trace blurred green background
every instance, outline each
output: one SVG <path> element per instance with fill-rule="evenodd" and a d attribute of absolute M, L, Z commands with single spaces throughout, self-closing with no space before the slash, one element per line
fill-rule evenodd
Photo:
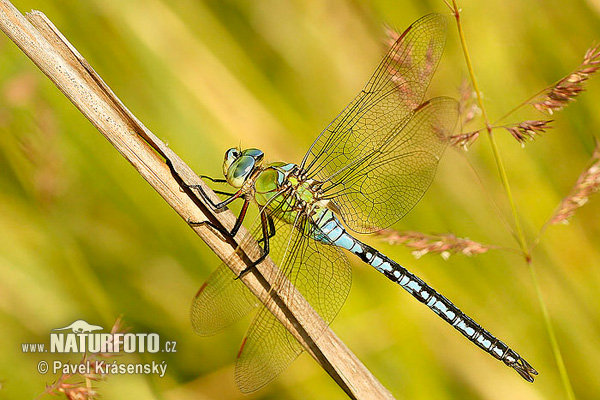
<path fill-rule="evenodd" d="M 21 352 L 21 343 L 47 343 L 50 330 L 80 319 L 109 328 L 120 313 L 132 332 L 155 332 L 178 343 L 176 355 L 130 356 L 131 361 L 167 360 L 167 376 L 112 376 L 97 385 L 103 399 L 343 399 L 345 395 L 309 356 L 304 354 L 273 383 L 248 397 L 238 392 L 233 379 L 235 357 L 249 318 L 213 338 L 196 337 L 187 318 L 192 297 L 219 261 L 205 245 L 52 84 L 4 35 L 0 39 L 0 398 L 31 399 L 57 378 L 36 372 L 37 361 L 50 358 Z M 299 161 L 313 139 L 364 85 L 383 53 L 384 23 L 401 30 L 427 12 L 448 12 L 442 1 L 310 1 L 266 0 L 252 1 L 144 0 L 14 0 L 21 12 L 38 9 L 49 17 L 144 124 L 167 143 L 200 174 L 220 175 L 223 151 L 235 145 L 263 148 L 269 160 Z M 476 348 L 394 284 L 353 258 L 354 289 L 332 328 L 398 399 L 561 399 L 565 396 L 528 268 L 517 254 L 495 251 L 477 257 L 453 256 L 447 262 L 434 254 L 415 260 L 408 250 L 365 239 L 418 274 L 518 352 L 541 373 L 534 384 L 527 384 L 513 371 Z M 459 3 L 474 65 L 492 119 L 574 69 L 589 46 L 600 38 L 600 1 L 464 0 Z M 567 226 L 550 227 L 533 254 L 540 282 L 577 399 L 597 399 L 600 392 L 600 249 L 599 198 L 586 205 Z M 594 80 L 578 101 L 556 116 L 555 128 L 523 149 L 506 132 L 497 135 L 529 242 L 587 165 L 600 125 L 600 83 Z M 517 247 L 503 220 L 510 214 L 485 135 L 466 153 L 452 148 L 446 153 L 433 186 L 423 200 L 396 228 L 465 236 L 484 243 Z M 446 51 L 428 95 L 458 95 L 457 88 L 467 72 L 452 19 Z M 533 110 L 518 114 L 513 120 L 544 118 Z"/>

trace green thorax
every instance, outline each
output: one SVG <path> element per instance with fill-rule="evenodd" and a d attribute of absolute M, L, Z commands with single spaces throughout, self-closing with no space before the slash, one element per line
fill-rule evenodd
<path fill-rule="evenodd" d="M 255 176 L 254 181 L 254 196 L 258 205 L 262 207 L 266 206 L 269 211 L 274 215 L 284 220 L 289 223 L 293 223 L 296 217 L 298 212 L 313 204 L 316 200 L 315 195 L 310 186 L 313 181 L 307 180 L 300 180 L 298 177 L 298 168 L 296 164 L 276 162 L 263 167 Z M 283 191 L 292 191 L 292 195 L 276 196 Z"/>

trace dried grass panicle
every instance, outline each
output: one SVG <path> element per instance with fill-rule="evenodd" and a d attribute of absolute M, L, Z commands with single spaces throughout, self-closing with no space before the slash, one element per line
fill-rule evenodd
<path fill-rule="evenodd" d="M 526 140 L 532 140 L 541 134 L 545 132 L 546 129 L 553 128 L 549 125 L 553 120 L 529 120 L 520 123 L 509 125 L 504 126 L 503 128 L 510 132 L 512 136 L 524 146 Z"/>
<path fill-rule="evenodd" d="M 462 131 L 466 125 L 470 123 L 481 111 L 476 100 L 476 95 L 471 83 L 467 78 L 462 80 L 458 89 L 459 95 L 459 109 L 460 127 Z M 450 136 L 449 141 L 450 145 L 457 147 L 462 147 L 465 151 L 478 138 L 481 131 L 481 130 L 472 131 Z"/>
<path fill-rule="evenodd" d="M 85 386 L 85 382 L 73 384 L 63 383 L 62 386 L 53 392 L 48 392 L 48 394 L 55 395 L 64 394 L 67 399 L 72 400 L 90 400 L 99 398 L 98 392 L 92 388 Z"/>
<path fill-rule="evenodd" d="M 537 110 L 550 114 L 563 108 L 570 102 L 575 100 L 578 95 L 585 90 L 585 82 L 596 72 L 600 69 L 600 44 L 588 49 L 585 54 L 582 64 L 573 72 L 559 81 L 553 86 L 545 90 L 538 98 L 538 100 L 531 103 Z"/>
<path fill-rule="evenodd" d="M 494 247 L 476 242 L 466 238 L 460 238 L 452 234 L 428 235 L 420 232 L 410 231 L 398 231 L 391 229 L 384 229 L 377 233 L 378 237 L 391 244 L 402 244 L 412 249 L 412 253 L 415 258 L 419 258 L 424 255 L 430 253 L 440 254 L 444 259 L 448 259 L 452 254 L 461 254 L 471 256 L 485 253 Z"/>
<path fill-rule="evenodd" d="M 52 385 L 48 385 L 42 395 L 65 395 L 68 400 L 93 400 L 101 397 L 94 387 L 91 386 L 91 382 L 99 381 L 106 378 L 106 374 L 97 370 L 99 359 L 104 359 L 121 355 L 118 353 L 98 353 L 89 355 L 85 353 L 79 364 L 89 366 L 89 373 L 80 374 L 76 373 L 62 373 Z M 130 330 L 122 324 L 122 319 L 120 316 L 116 321 L 111 329 L 111 334 L 121 333 L 125 333 Z"/>
<path fill-rule="evenodd" d="M 460 85 L 458 89 L 459 93 L 459 112 L 461 123 L 463 127 L 472 121 L 477 115 L 481 114 L 481 111 L 477 103 L 476 98 L 476 94 L 472 86 L 471 82 L 467 79 L 463 78 Z"/>
<path fill-rule="evenodd" d="M 89 381 L 98 381 L 104 378 L 103 374 L 95 373 L 96 361 L 89 358 L 86 353 L 78 364 L 85 365 L 89 363 L 90 373 L 83 374 L 67 373 L 62 373 L 52 385 L 47 386 L 43 394 L 46 395 L 57 395 L 64 394 L 68 400 L 91 400 L 99 398 L 99 394 L 89 383 Z"/>
<path fill-rule="evenodd" d="M 476 130 L 478 131 L 473 131 L 456 135 L 450 136 L 449 141 L 450 145 L 457 147 L 462 147 L 464 150 L 468 150 L 468 148 L 478 137 L 481 130 Z"/>
<path fill-rule="evenodd" d="M 572 217 L 579 208 L 586 204 L 591 196 L 600 190 L 600 142 L 596 140 L 596 146 L 590 161 L 590 165 L 579 177 L 570 193 L 563 199 L 552 218 L 548 221 L 551 225 L 561 223 L 568 224 L 568 219 Z"/>

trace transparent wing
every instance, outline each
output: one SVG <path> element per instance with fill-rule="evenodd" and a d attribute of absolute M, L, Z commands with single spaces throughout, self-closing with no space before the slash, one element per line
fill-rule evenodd
<path fill-rule="evenodd" d="M 331 322 L 337 314 L 345 301 L 351 285 L 351 271 L 346 257 L 339 248 L 318 242 L 306 236 L 310 226 L 305 216 L 299 216 L 294 227 L 284 223 L 278 224 L 276 236 L 272 240 L 272 251 L 271 256 L 281 270 L 280 276 L 275 280 L 274 289 L 293 304 L 292 288 L 296 288 L 327 323 Z M 288 331 L 267 308 L 261 307 L 250 327 L 239 351 L 235 375 L 238 386 L 244 392 L 251 392 L 260 388 L 272 380 L 282 371 L 303 351 L 302 347 Z"/>
<path fill-rule="evenodd" d="M 433 180 L 439 160 L 448 142 L 448 138 L 455 126 L 458 116 L 458 104 L 454 99 L 439 97 L 424 103 L 399 130 L 377 149 L 356 160 L 325 180 L 323 185 L 324 197 L 333 200 L 338 207 L 345 223 L 352 229 L 359 232 L 370 232 L 387 227 L 401 218 L 413 208 L 423 196 Z"/>
<path fill-rule="evenodd" d="M 192 302 L 190 315 L 193 328 L 199 335 L 208 336 L 217 333 L 226 327 L 236 322 L 261 304 L 242 281 L 238 279 L 225 262 L 220 264 L 198 291 Z M 260 241 L 264 237 L 260 214 L 253 221 L 247 237 L 242 237 L 239 241 L 242 245 L 250 241 Z"/>
<path fill-rule="evenodd" d="M 330 125 L 323 131 L 310 148 L 302 163 L 309 177 L 328 182 L 323 189 L 332 191 L 331 198 L 339 189 L 338 184 L 343 181 L 356 182 L 355 187 L 346 186 L 346 192 L 363 192 L 362 196 L 347 196 L 334 199 L 342 210 L 342 215 L 349 227 L 358 232 L 371 232 L 394 223 L 413 207 L 423 194 L 407 196 L 401 191 L 404 185 L 394 185 L 391 179 L 382 180 L 373 170 L 379 167 L 376 158 L 382 153 L 382 149 L 394 147 L 393 141 L 400 141 L 407 152 L 411 152 L 410 143 L 403 143 L 412 137 L 401 133 L 415 115 L 427 105 L 421 104 L 423 97 L 441 57 L 445 41 L 447 21 L 443 15 L 431 14 L 418 20 L 407 29 L 394 44 L 362 91 Z M 384 203 L 376 199 L 370 202 L 366 195 L 379 195 L 388 190 L 393 190 L 386 195 L 404 197 L 399 211 L 391 212 L 389 205 L 385 211 L 376 206 Z M 431 143 L 425 147 L 438 148 L 438 142 L 443 142 L 440 132 L 450 130 L 451 121 L 444 121 L 444 125 L 429 132 L 429 136 L 422 134 L 420 139 Z M 429 184 L 416 184 L 413 190 L 425 191 Z M 396 162 L 393 166 L 399 174 L 404 166 L 403 162 Z M 351 174 L 363 171 L 373 172 L 360 177 Z M 360 200 L 355 205 L 343 204 L 349 200 Z M 371 193 L 367 194 L 362 190 L 366 187 L 372 187 Z M 392 173 L 379 169 L 384 175 Z M 399 160 L 399 154 L 395 154 L 394 160 Z M 371 167 L 365 167 L 370 162 Z"/>
<path fill-rule="evenodd" d="M 351 284 L 351 271 L 346 257 L 339 248 L 318 242 L 309 237 L 312 226 L 304 214 L 299 215 L 294 226 L 278 218 L 291 210 L 279 208 L 269 212 L 274 218 L 275 236 L 270 239 L 270 257 L 279 267 L 279 272 L 272 280 L 273 290 L 294 303 L 293 288 L 297 289 L 327 323 L 331 322 L 346 300 Z M 242 392 L 252 392 L 270 382 L 302 352 L 303 348 L 266 307 L 261 306 L 249 328 L 238 355 L 236 370 L 236 380 Z M 258 301 L 240 280 L 235 280 L 235 275 L 223 263 L 200 289 L 192 304 L 191 318 L 194 329 L 201 335 L 209 335 L 236 321 L 257 305 Z M 251 230 L 255 238 L 262 238 L 260 223 L 258 218 Z"/>
<path fill-rule="evenodd" d="M 208 279 L 201 287 L 193 300 L 190 315 L 193 328 L 199 335 L 206 336 L 214 334 L 237 321 L 253 309 L 258 306 L 258 301 L 244 284 L 239 279 L 235 279 L 235 275 L 227 265 L 223 263 L 214 271 Z"/>

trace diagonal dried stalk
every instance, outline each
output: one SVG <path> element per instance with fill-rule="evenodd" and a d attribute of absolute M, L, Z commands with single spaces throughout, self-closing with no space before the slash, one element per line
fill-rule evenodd
<path fill-rule="evenodd" d="M 585 84 L 592 74 L 596 73 L 600 67 L 600 44 L 588 49 L 585 54 L 582 64 L 573 72 L 560 80 L 552 86 L 546 89 L 537 97 L 538 99 L 530 104 L 538 110 L 550 114 L 561 110 L 576 98 L 579 94 L 585 90 Z"/>
<path fill-rule="evenodd" d="M 454 254 L 462 254 L 468 256 L 472 256 L 485 253 L 490 250 L 498 248 L 497 246 L 485 245 L 471 240 L 467 238 L 460 238 L 452 234 L 446 234 L 428 235 L 420 232 L 412 231 L 397 231 L 393 229 L 384 229 L 375 234 L 381 239 L 392 245 L 401 244 L 414 250 L 412 253 L 415 258 L 419 258 L 424 255 L 430 253 L 440 254 L 442 258 L 447 259 Z"/>
<path fill-rule="evenodd" d="M 576 211 L 588 202 L 589 198 L 600 190 L 600 142 L 596 140 L 596 146 L 589 162 L 590 166 L 582 172 L 571 191 L 562 201 L 552 217 L 548 220 L 550 225 L 561 223 L 566 224 L 570 218 L 574 215 Z"/>
<path fill-rule="evenodd" d="M 177 155 L 142 124 L 122 103 L 89 64 L 46 17 L 40 11 L 34 11 L 25 17 L 7 0 L 0 0 L 0 27 L 7 35 L 55 84 L 184 220 L 201 221 L 209 220 L 215 225 L 231 228 L 235 222 L 235 216 L 229 211 L 216 213 L 190 190 L 186 183 L 200 185 L 213 200 L 219 199 Z M 276 276 L 277 267 L 268 257 L 261 265 L 262 273 L 256 268 L 241 278 L 253 294 L 270 309 L 279 320 L 348 395 L 353 398 L 369 398 L 388 399 L 393 397 L 360 362 L 330 329 L 298 292 L 293 294 L 293 304 L 279 294 L 270 290 L 270 277 Z M 243 226 L 235 237 L 229 237 L 224 240 L 205 227 L 191 227 L 232 270 L 237 275 L 257 258 L 260 249 L 257 243 L 246 243 L 240 248 L 236 239 L 248 236 Z"/>

